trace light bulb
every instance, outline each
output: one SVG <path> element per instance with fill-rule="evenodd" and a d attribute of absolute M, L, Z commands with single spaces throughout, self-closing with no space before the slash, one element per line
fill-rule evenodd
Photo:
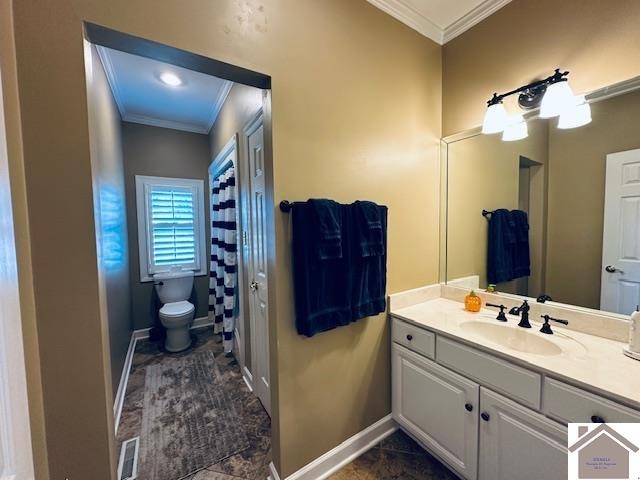
<path fill-rule="evenodd" d="M 504 130 L 502 137 L 502 141 L 514 141 L 523 139 L 528 136 L 528 128 L 526 122 L 521 114 L 517 114 L 509 117 L 508 122 Z"/>
<path fill-rule="evenodd" d="M 567 80 L 554 83 L 548 86 L 542 100 L 539 114 L 540 118 L 549 118 L 557 116 L 561 114 L 566 110 L 575 106 L 575 100 L 573 92 L 568 84 Z"/>
<path fill-rule="evenodd" d="M 174 87 L 176 87 L 182 84 L 182 80 L 175 74 L 171 72 L 163 72 L 160 76 L 160 80 L 167 85 Z"/>
<path fill-rule="evenodd" d="M 500 102 L 488 106 L 483 120 L 482 131 L 483 134 L 490 134 L 502 132 L 507 124 L 508 116 L 503 104 Z"/>
<path fill-rule="evenodd" d="M 584 95 L 574 96 L 574 106 L 564 111 L 559 117 L 558 126 L 559 129 L 567 129 L 576 128 L 587 124 L 592 121 L 590 105 L 586 101 Z"/>

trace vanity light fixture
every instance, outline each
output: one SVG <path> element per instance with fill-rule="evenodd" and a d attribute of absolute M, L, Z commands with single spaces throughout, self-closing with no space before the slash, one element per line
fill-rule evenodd
<path fill-rule="evenodd" d="M 527 124 L 523 118 L 522 114 L 516 114 L 508 118 L 508 122 L 503 132 L 502 139 L 504 141 L 514 141 L 523 139 L 528 136 L 528 129 Z"/>
<path fill-rule="evenodd" d="M 502 94 L 494 93 L 492 97 L 487 103 L 487 107 L 482 126 L 482 133 L 489 134 L 503 132 L 502 140 L 509 141 L 518 140 L 527 137 L 527 126 L 521 114 L 509 116 L 504 106 L 503 100 L 511 95 L 518 94 L 518 105 L 525 110 L 530 110 L 540 107 L 539 118 L 549 118 L 560 116 L 559 128 L 574 128 L 591 122 L 590 107 L 583 97 L 575 96 L 568 83 L 567 78 L 569 72 L 556 69 L 554 73 L 545 79 L 536 81 Z"/>
<path fill-rule="evenodd" d="M 482 133 L 486 134 L 490 134 L 502 132 L 505 128 L 508 122 L 508 115 L 501 99 L 498 99 L 495 93 L 494 97 L 488 102 L 488 106 L 484 118 L 482 129 Z"/>
<path fill-rule="evenodd" d="M 166 71 L 162 73 L 161 73 L 159 77 L 162 82 L 167 85 L 172 87 L 176 87 L 181 85 L 183 83 L 179 76 L 172 72 Z"/>
<path fill-rule="evenodd" d="M 592 121 L 590 104 L 586 100 L 584 95 L 580 95 L 575 97 L 574 105 L 562 112 L 559 118 L 558 125 L 558 129 L 567 129 L 576 128 L 587 124 Z"/>

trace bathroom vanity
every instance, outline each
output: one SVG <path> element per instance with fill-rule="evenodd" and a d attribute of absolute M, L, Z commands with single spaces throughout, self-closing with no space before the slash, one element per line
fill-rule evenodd
<path fill-rule="evenodd" d="M 532 329 L 517 327 L 518 317 L 509 315 L 506 323 L 496 321 L 496 311 L 484 308 L 478 313 L 465 312 L 463 302 L 451 299 L 451 286 L 425 287 L 422 300 L 415 291 L 409 294 L 413 301 L 400 294 L 391 297 L 390 312 L 392 327 L 392 416 L 403 429 L 463 478 L 473 480 L 565 480 L 567 476 L 567 422 L 640 422 L 640 363 L 621 354 L 624 343 L 555 326 L 553 335 L 540 334 L 541 323 L 532 318 Z"/>

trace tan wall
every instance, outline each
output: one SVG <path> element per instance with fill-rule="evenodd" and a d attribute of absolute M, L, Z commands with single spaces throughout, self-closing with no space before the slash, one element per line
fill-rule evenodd
<path fill-rule="evenodd" d="M 38 2 L 23 0 L 14 2 L 18 67 L 35 296 L 41 355 L 51 478 L 108 478 L 111 442 L 105 379 L 98 373 L 105 370 L 98 292 L 87 121 L 82 52 L 82 23 L 83 19 L 272 75 L 273 145 L 275 200 L 325 196 L 347 201 L 363 197 L 389 206 L 388 292 L 393 292 L 437 281 L 438 269 L 438 140 L 441 135 L 441 48 L 362 0 L 311 0 L 223 1 L 196 0 L 164 2 L 160 9 L 155 1 L 62 0 Z M 389 331 L 384 315 L 308 339 L 298 336 L 294 329 L 287 217 L 276 211 L 277 245 L 274 340 L 274 398 L 280 401 L 274 410 L 274 459 L 283 477 L 390 412 Z"/>
<path fill-rule="evenodd" d="M 540 164 L 547 165 L 547 122 L 529 122 L 529 135 L 527 139 L 514 142 L 502 142 L 500 135 L 479 135 L 448 144 L 447 281 L 472 275 L 480 275 L 480 286 L 484 288 L 487 284 L 486 277 L 488 221 L 481 215 L 482 209 L 493 210 L 500 208 L 515 209 L 519 208 L 519 168 L 521 155 Z M 542 195 L 538 195 L 530 205 L 530 220 L 532 234 L 530 240 L 532 275 L 530 279 L 530 291 L 536 291 L 540 289 L 543 248 L 542 226 L 544 217 Z M 516 293 L 516 286 L 513 281 L 498 285 L 500 291 Z M 543 166 L 534 173 L 538 178 L 532 179 L 532 187 L 545 188 L 537 183 L 544 175 Z"/>
<path fill-rule="evenodd" d="M 132 302 L 132 316 L 134 329 L 144 329 L 152 326 L 155 318 L 153 295 L 153 282 L 140 282 L 140 275 L 135 176 L 140 175 L 181 178 L 200 179 L 204 181 L 205 192 L 208 188 L 208 166 L 210 162 L 208 139 L 206 135 L 128 122 L 122 124 L 127 207 L 126 211 L 131 260 L 130 265 L 130 275 Z M 195 318 L 208 316 L 208 275 L 194 277 L 197 300 Z M 205 203 L 205 236 L 207 240 L 205 248 L 209 246 L 210 233 L 208 228 L 209 222 L 209 206 Z"/>
<path fill-rule="evenodd" d="M 242 158 L 247 156 L 247 147 L 243 133 L 243 130 L 261 108 L 263 103 L 262 90 L 236 83 L 232 87 L 226 100 L 209 134 L 211 158 L 215 159 L 233 136 L 237 134 L 238 144 L 237 158 L 239 162 L 238 171 L 239 175 L 238 192 L 240 196 L 246 193 L 241 190 L 248 181 L 246 173 L 242 168 Z M 242 321 L 244 326 L 243 351 L 245 366 L 252 372 L 251 351 L 251 346 L 248 296 L 241 294 L 240 299 L 243 303 L 243 311 L 247 313 Z M 244 286 L 249 284 L 247 263 L 243 261 L 241 274 Z M 246 209 L 240 212 L 243 231 L 248 231 Z"/>
<path fill-rule="evenodd" d="M 592 123 L 580 128 L 568 130 L 549 129 L 549 156 L 552 160 L 550 167 L 549 186 L 547 285 L 548 294 L 559 301 L 592 308 L 599 308 L 600 300 L 606 159 L 606 154 L 640 148 L 640 91 L 592 104 Z"/>
<path fill-rule="evenodd" d="M 22 136 L 17 78 L 12 10 L 11 2 L 0 1 L 0 69 L 2 73 L 2 87 L 9 167 L 19 281 L 20 304 L 27 382 L 31 435 L 36 479 L 46 479 L 49 474 L 42 384 L 33 280 L 31 251 L 24 163 L 23 159 Z"/>
<path fill-rule="evenodd" d="M 640 3 L 636 0 L 617 0 L 613 3 L 596 0 L 514 0 L 491 16 L 445 45 L 443 51 L 443 132 L 445 136 L 477 126 L 481 123 L 487 101 L 494 91 L 504 92 L 538 78 L 544 78 L 556 68 L 569 69 L 571 85 L 576 92 L 584 92 L 637 76 L 640 72 L 640 36 L 637 31 L 640 20 Z"/>
<path fill-rule="evenodd" d="M 101 294 L 109 338 L 112 384 L 112 392 L 114 400 L 125 361 L 132 330 L 131 313 L 131 295 L 129 281 L 129 245 L 127 233 L 125 186 L 120 115 L 110 89 L 107 77 L 94 46 L 87 44 L 87 92 L 90 134 L 93 183 L 93 198 L 96 222 L 96 233 Z"/>

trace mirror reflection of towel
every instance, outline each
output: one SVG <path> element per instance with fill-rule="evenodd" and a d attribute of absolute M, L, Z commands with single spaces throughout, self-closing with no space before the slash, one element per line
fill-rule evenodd
<path fill-rule="evenodd" d="M 499 209 L 493 212 L 489 220 L 487 262 L 487 280 L 491 285 L 505 282 L 530 275 L 529 228 L 526 211 Z"/>
<path fill-rule="evenodd" d="M 513 254 L 513 274 L 514 278 L 526 277 L 531 275 L 530 266 L 529 226 L 527 213 L 520 210 L 512 210 L 511 214 L 514 226 L 516 242 Z"/>

